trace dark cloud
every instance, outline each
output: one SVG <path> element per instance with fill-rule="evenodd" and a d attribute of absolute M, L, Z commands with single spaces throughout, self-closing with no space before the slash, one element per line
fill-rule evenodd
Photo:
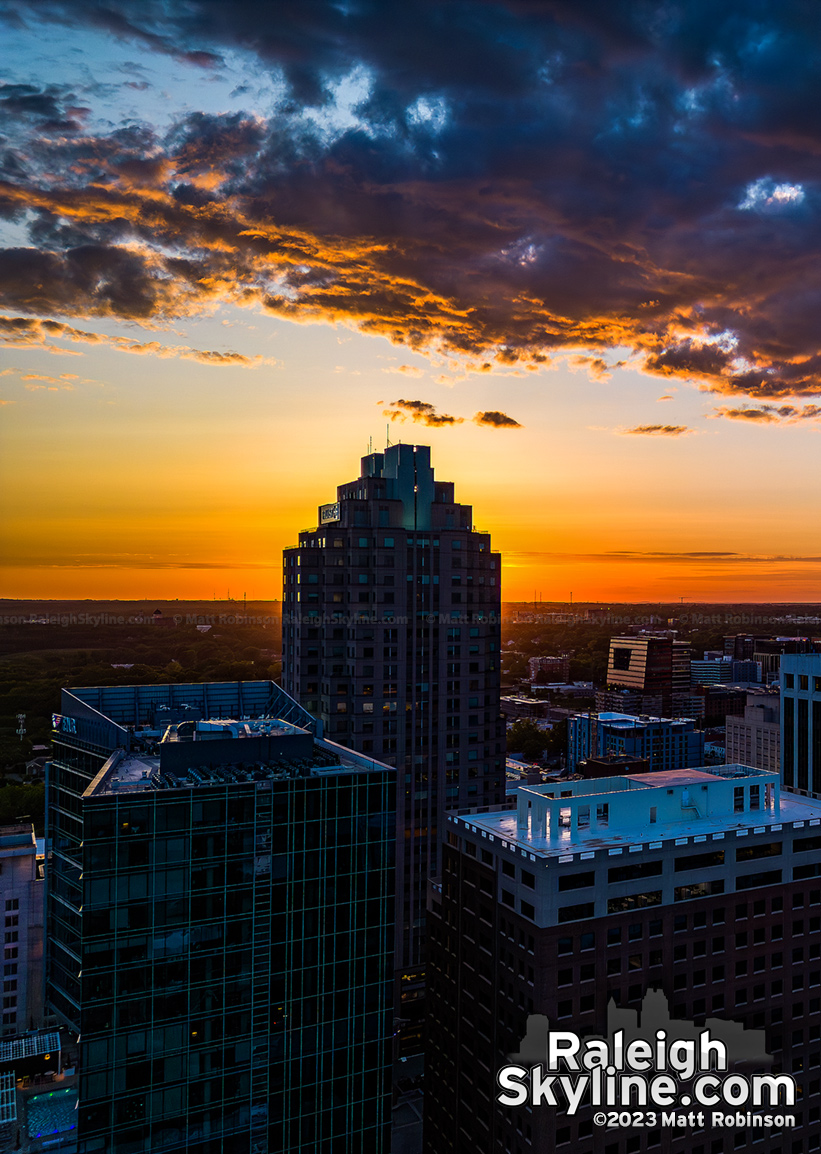
<path fill-rule="evenodd" d="M 0 0 L 0 12 L 35 31 L 48 21 L 95 29 L 207 70 L 229 66 L 230 53 L 245 53 L 250 67 L 283 74 L 286 96 L 265 113 L 182 113 L 168 132 L 130 123 L 96 135 L 76 129 L 94 99 L 42 82 L 0 87 L 4 124 L 0 212 L 30 219 L 32 245 L 0 263 L 0 304 L 39 314 L 124 316 L 153 322 L 200 311 L 223 299 L 259 304 L 286 319 L 343 321 L 415 349 L 462 354 L 476 365 L 540 367 L 559 349 L 584 358 L 590 372 L 607 377 L 607 349 L 630 349 L 634 364 L 662 377 L 692 379 L 711 392 L 766 401 L 821 394 L 821 117 L 821 28 L 807 0 L 781 3 L 578 0 L 436 0 L 282 1 L 225 0 L 118 0 Z M 358 77 L 361 100 L 336 117 L 339 84 Z"/>
<path fill-rule="evenodd" d="M 792 424 L 804 421 L 821 421 L 821 406 L 810 404 L 800 406 L 782 405 L 778 406 L 764 405 L 757 407 L 744 406 L 736 408 L 725 406 L 717 406 L 709 416 L 716 418 L 724 418 L 751 423 L 766 424 L 781 423 Z"/>
<path fill-rule="evenodd" d="M 502 412 L 490 410 L 491 411 L 480 411 L 474 415 L 473 420 L 476 424 L 498 428 L 522 428 L 521 424 L 514 419 Z"/>
<path fill-rule="evenodd" d="M 659 436 L 677 437 L 694 431 L 686 425 L 659 424 L 647 424 L 623 430 L 624 435 Z"/>
<path fill-rule="evenodd" d="M 435 406 L 429 403 L 418 400 L 410 400 L 400 399 L 389 403 L 389 407 L 384 410 L 384 415 L 393 420 L 405 421 L 408 417 L 414 422 L 434 427 L 439 427 L 455 425 L 463 422 L 463 418 L 450 415 L 437 413 Z"/>

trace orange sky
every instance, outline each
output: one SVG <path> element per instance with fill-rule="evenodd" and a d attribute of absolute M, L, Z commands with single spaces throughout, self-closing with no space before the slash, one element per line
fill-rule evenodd
<path fill-rule="evenodd" d="M 490 531 L 505 560 L 503 595 L 506 599 L 585 600 L 819 600 L 819 561 L 814 559 L 817 433 L 812 428 L 759 426 L 704 420 L 705 398 L 696 388 L 679 388 L 673 400 L 658 404 L 659 383 L 631 368 L 616 369 L 606 385 L 577 370 L 469 374 L 340 326 L 292 324 L 236 309 L 162 335 L 160 341 L 210 348 L 226 334 L 257 366 L 208 365 L 177 358 L 127 354 L 101 344 L 77 348 L 67 341 L 5 353 L 2 418 L 4 507 L 0 595 L 8 597 L 143 597 L 280 596 L 280 551 L 316 519 L 316 505 L 334 498 L 336 486 L 355 477 L 371 434 L 377 447 L 385 440 L 384 405 L 397 397 L 424 395 L 441 411 L 468 419 L 441 429 L 394 421 L 391 438 L 430 444 L 437 477 L 456 482 L 457 499 L 473 505 L 476 526 Z M 698 429 L 690 436 L 624 435 L 653 406 Z M 478 426 L 469 419 L 474 412 L 502 405 L 523 427 L 497 430 Z M 147 336 L 131 325 L 131 338 Z"/>

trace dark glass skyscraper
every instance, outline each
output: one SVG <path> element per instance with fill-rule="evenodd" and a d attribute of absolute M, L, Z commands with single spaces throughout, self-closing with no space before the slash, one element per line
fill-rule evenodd
<path fill-rule="evenodd" d="M 48 895 L 48 1000 L 58 1017 L 80 1038 L 79 1152 L 185 1151 L 189 1154 L 290 1154 L 304 1151 L 363 1154 L 387 1149 L 392 1013 L 394 770 L 315 736 L 321 727 L 271 682 L 78 689 L 63 692 L 48 791 L 49 832 L 53 853 Z"/>
<path fill-rule="evenodd" d="M 426 884 L 437 871 L 437 831 L 445 810 L 456 806 L 485 807 L 502 801 L 504 794 L 504 727 L 499 714 L 500 557 L 491 552 L 490 535 L 474 529 L 472 507 L 455 503 L 453 482 L 435 481 L 428 446 L 396 445 L 362 458 L 361 477 L 338 487 L 336 502 L 318 509 L 317 528 L 300 533 L 298 546 L 285 550 L 283 608 L 283 686 L 339 740 L 397 767 L 397 972 L 405 980 L 401 1016 L 411 1025 L 403 1033 L 404 1048 L 419 1048 L 421 1029 L 415 1009 L 423 975 Z"/>

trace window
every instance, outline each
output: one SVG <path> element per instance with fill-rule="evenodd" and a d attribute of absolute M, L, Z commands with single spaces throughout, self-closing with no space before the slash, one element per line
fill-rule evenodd
<path fill-rule="evenodd" d="M 590 902 L 560 908 L 558 912 L 558 919 L 559 923 L 594 917 L 594 903 Z M 525 912 L 524 908 L 526 903 L 522 902 L 522 912 Z M 526 916 L 533 917 L 533 913 Z"/>
<path fill-rule="evenodd" d="M 675 871 L 677 872 L 695 869 L 703 869 L 715 866 L 723 865 L 725 859 L 724 850 L 714 852 L 697 854 L 675 858 Z"/>
<path fill-rule="evenodd" d="M 778 856 L 782 855 L 782 842 L 774 842 L 755 845 L 738 847 L 736 850 L 736 859 L 738 862 L 758 859 L 767 857 Z"/>
<path fill-rule="evenodd" d="M 607 912 L 610 914 L 662 904 L 662 891 L 651 891 L 642 893 L 628 895 L 618 898 L 608 899 Z"/>
<path fill-rule="evenodd" d="M 585 888 L 593 885 L 595 881 L 595 871 L 571 874 L 559 876 L 558 885 L 559 892 L 580 888 Z M 524 880 L 524 871 L 523 873 L 523 882 Z"/>
<path fill-rule="evenodd" d="M 716 880 L 711 882 L 696 883 L 680 887 L 676 887 L 674 891 L 674 899 L 676 902 L 681 901 L 686 901 L 714 894 L 720 894 L 724 892 L 724 880 Z"/>
<path fill-rule="evenodd" d="M 662 861 L 657 861 L 632 863 L 624 866 L 614 867 L 608 870 L 608 883 L 613 884 L 634 880 L 642 878 L 661 875 L 662 871 Z"/>

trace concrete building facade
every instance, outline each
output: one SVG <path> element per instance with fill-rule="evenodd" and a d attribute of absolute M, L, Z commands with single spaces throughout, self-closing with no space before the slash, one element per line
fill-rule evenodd
<path fill-rule="evenodd" d="M 821 1132 L 817 1101 L 821 1043 L 821 804 L 781 790 L 778 775 L 740 766 L 726 766 L 519 788 L 516 810 L 448 815 L 442 877 L 431 886 L 430 1033 L 426 1081 L 426 1154 L 496 1151 L 503 1154 L 624 1154 L 636 1151 L 669 1154 L 726 1154 L 739 1149 L 779 1153 L 817 1149 Z M 793 1129 L 783 1124 L 753 1129 L 753 1121 L 714 1126 L 710 1112 L 678 1129 L 628 1112 L 616 1125 L 601 1125 L 588 1096 L 575 1113 L 560 1105 L 508 1107 L 498 1103 L 497 1072 L 521 1052 L 527 1069 L 540 1060 L 523 1042 L 539 1026 L 600 1038 L 614 1022 L 647 1010 L 649 1002 L 660 1003 L 670 1038 L 719 1022 L 738 1039 L 755 1040 L 756 1064 L 791 1074 L 798 1086 Z"/>
<path fill-rule="evenodd" d="M 743 717 L 728 715 L 725 721 L 725 739 L 726 759 L 728 763 L 739 763 L 770 772 L 781 773 L 780 696 L 778 692 L 772 693 L 748 693 Z"/>

